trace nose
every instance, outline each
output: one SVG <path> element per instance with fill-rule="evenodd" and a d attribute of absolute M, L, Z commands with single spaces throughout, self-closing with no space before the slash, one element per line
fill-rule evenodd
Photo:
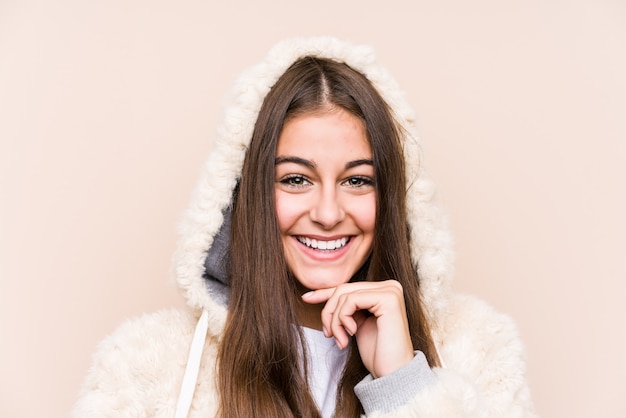
<path fill-rule="evenodd" d="M 312 207 L 310 213 L 311 220 L 325 229 L 331 229 L 342 221 L 345 216 L 345 212 L 340 201 L 337 191 L 334 187 L 321 188 L 319 195 L 316 197 L 316 201 Z"/>

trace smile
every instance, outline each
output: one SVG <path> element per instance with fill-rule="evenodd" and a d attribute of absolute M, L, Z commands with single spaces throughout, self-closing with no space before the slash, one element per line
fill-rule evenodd
<path fill-rule="evenodd" d="M 297 236 L 297 240 L 304 245 L 310 248 L 318 250 L 325 250 L 330 251 L 339 249 L 345 247 L 350 240 L 347 236 L 339 239 L 326 241 L 322 240 L 307 238 L 309 237 Z"/>

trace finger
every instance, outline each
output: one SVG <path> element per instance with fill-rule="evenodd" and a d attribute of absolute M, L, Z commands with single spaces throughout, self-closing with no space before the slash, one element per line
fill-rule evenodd
<path fill-rule="evenodd" d="M 370 316 L 370 311 L 375 310 L 380 301 L 381 294 L 377 291 L 361 290 L 355 292 L 351 292 L 340 296 L 332 316 L 330 327 L 331 332 L 335 337 L 342 348 L 347 346 L 349 339 L 348 335 L 357 335 L 361 324 Z"/>
<path fill-rule="evenodd" d="M 348 343 L 349 339 L 348 335 L 355 335 L 361 323 L 367 318 L 368 314 L 358 311 L 368 311 L 378 317 L 383 314 L 378 308 L 390 305 L 384 302 L 390 295 L 390 291 L 398 297 L 402 298 L 401 286 L 395 281 L 390 280 L 382 282 L 360 282 L 343 284 L 335 288 L 322 289 L 309 292 L 301 297 L 304 302 L 312 304 L 326 302 L 321 314 L 323 328 L 325 337 L 335 337 L 339 347 L 344 348 Z M 346 303 L 349 294 L 352 305 Z M 359 295 L 359 299 L 351 299 L 355 295 Z"/>
<path fill-rule="evenodd" d="M 308 292 L 301 296 L 302 300 L 307 303 L 312 304 L 316 304 L 320 303 L 325 302 L 332 296 L 336 289 L 337 288 L 329 288 L 325 289 L 321 289 L 313 291 Z"/>
<path fill-rule="evenodd" d="M 331 326 L 341 325 L 349 335 L 354 336 L 358 330 L 358 325 L 355 319 L 355 317 L 359 311 L 356 308 L 356 307 L 352 301 L 356 298 L 353 292 L 342 296 L 338 300 L 337 307 L 336 307 Z"/>
<path fill-rule="evenodd" d="M 352 335 L 356 334 L 358 327 L 355 321 L 350 317 L 355 311 L 344 313 L 344 317 L 340 320 L 336 315 L 339 310 L 339 306 L 345 303 L 346 297 L 348 295 L 359 292 L 377 291 L 381 286 L 382 282 L 358 282 L 354 283 L 349 283 L 341 285 L 333 289 L 333 293 L 328 299 L 322 311 L 321 316 L 323 327 L 326 337 L 336 337 L 338 344 L 341 348 L 346 346 L 349 340 L 348 335 Z"/>
<path fill-rule="evenodd" d="M 356 335 L 359 331 L 360 327 L 371 314 L 378 318 L 376 322 L 383 321 L 385 333 L 396 334 L 398 327 L 403 327 L 406 322 L 403 300 L 398 298 L 398 290 L 395 286 L 382 286 L 375 288 L 367 288 L 358 290 L 332 297 L 327 304 L 328 306 L 335 299 L 337 301 L 332 312 L 325 308 L 322 312 L 323 322 L 326 314 L 330 316 L 330 327 L 325 324 L 342 348 L 346 346 L 349 339 L 347 335 Z"/>
<path fill-rule="evenodd" d="M 314 304 L 325 302 L 334 296 L 338 297 L 343 294 L 354 291 L 382 286 L 380 282 L 358 282 L 356 283 L 350 283 L 342 284 L 336 287 L 313 290 L 306 293 L 301 296 L 302 300 L 307 303 Z"/>
<path fill-rule="evenodd" d="M 350 337 L 356 333 L 358 329 L 357 325 L 351 315 L 355 313 L 345 309 L 344 310 L 344 305 L 350 294 L 346 294 L 340 296 L 337 300 L 337 304 L 335 309 L 330 318 L 330 326 L 329 328 L 336 341 L 338 346 L 342 349 L 348 346 Z"/>

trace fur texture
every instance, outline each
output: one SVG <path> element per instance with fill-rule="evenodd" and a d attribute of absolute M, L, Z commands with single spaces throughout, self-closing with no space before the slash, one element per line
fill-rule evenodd
<path fill-rule="evenodd" d="M 373 52 L 369 47 L 349 45 L 332 38 L 314 38 L 284 41 L 271 50 L 266 59 L 241 77 L 228 98 L 223 123 L 218 129 L 212 153 L 204 166 L 190 205 L 180 229 L 180 241 L 174 257 L 173 275 L 188 304 L 188 310 L 162 311 L 127 322 L 101 344 L 75 410 L 74 417 L 173 417 L 196 321 L 202 309 L 209 311 L 209 327 L 198 384 L 189 417 L 208 417 L 216 415 L 217 395 L 214 385 L 214 369 L 217 347 L 226 317 L 226 307 L 209 291 L 203 278 L 205 257 L 223 221 L 222 212 L 230 203 L 261 103 L 271 87 L 292 62 L 303 55 L 317 55 L 344 62 L 364 74 L 376 87 L 392 109 L 406 136 L 404 146 L 407 163 L 408 215 L 410 222 L 413 262 L 418 267 L 424 297 L 443 367 L 435 370 L 439 382 L 426 388 L 407 404 L 390 414 L 371 416 L 424 417 L 529 417 L 534 415 L 525 377 L 523 349 L 512 321 L 475 298 L 450 293 L 453 259 L 450 239 L 444 218 L 433 202 L 434 188 L 419 167 L 421 158 L 414 115 L 397 84 L 385 69 L 376 64 Z"/>

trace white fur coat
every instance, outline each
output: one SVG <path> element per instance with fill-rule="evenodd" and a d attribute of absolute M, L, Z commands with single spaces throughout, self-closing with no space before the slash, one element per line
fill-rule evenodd
<path fill-rule="evenodd" d="M 412 111 L 398 86 L 385 69 L 377 65 L 371 48 L 347 44 L 331 38 L 287 40 L 274 47 L 263 61 L 241 77 L 228 98 L 224 121 L 217 133 L 213 151 L 205 165 L 181 229 L 181 235 L 173 266 L 174 276 L 189 306 L 183 310 L 165 310 L 135 319 L 124 324 L 100 345 L 74 412 L 74 417 L 174 417 L 196 324 L 202 311 L 208 314 L 205 345 L 201 352 L 198 377 L 188 417 L 215 417 L 218 400 L 214 379 L 217 345 L 226 317 L 226 305 L 208 287 L 203 277 L 205 258 L 223 221 L 223 210 L 229 205 L 262 100 L 280 75 L 298 58 L 305 55 L 317 55 L 345 62 L 365 75 L 375 86 L 389 105 L 405 133 L 404 144 L 409 184 L 407 204 L 412 247 L 412 257 L 422 281 L 421 286 L 442 367 L 434 369 L 438 382 L 426 387 L 406 405 L 388 414 L 374 414 L 370 416 L 419 417 L 533 417 L 534 413 L 526 381 L 523 348 L 512 321 L 475 298 L 453 294 L 450 290 L 453 260 L 450 240 L 443 216 L 432 202 L 434 189 L 420 169 L 420 150 Z"/>

